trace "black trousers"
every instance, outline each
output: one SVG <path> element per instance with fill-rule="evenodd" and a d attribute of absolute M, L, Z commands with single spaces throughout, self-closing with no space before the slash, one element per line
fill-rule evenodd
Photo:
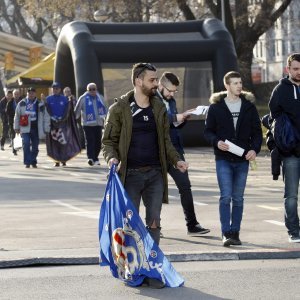
<path fill-rule="evenodd" d="M 98 161 L 99 159 L 99 155 L 101 148 L 102 128 L 102 126 L 83 126 L 83 128 L 85 135 L 86 147 L 87 155 L 88 159 L 92 159 L 94 161 Z"/>
<path fill-rule="evenodd" d="M 173 179 L 178 189 L 180 195 L 181 203 L 185 217 L 186 223 L 186 227 L 187 225 L 188 229 L 193 227 L 198 224 L 198 222 L 196 218 L 193 200 L 193 197 L 191 189 L 191 184 L 189 179 L 188 170 L 184 173 L 180 172 L 177 168 L 176 170 L 172 165 L 169 165 L 168 172 Z M 181 157 L 183 161 L 184 159 L 183 155 L 182 154 Z"/>
<path fill-rule="evenodd" d="M 3 128 L 2 135 L 0 143 L 1 143 L 1 146 L 4 146 L 5 144 L 6 139 L 8 138 L 9 126 L 7 120 L 3 120 L 2 118 L 2 126 Z"/>

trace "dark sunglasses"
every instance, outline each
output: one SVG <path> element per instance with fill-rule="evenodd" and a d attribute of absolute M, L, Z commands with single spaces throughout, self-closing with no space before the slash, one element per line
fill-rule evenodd
<path fill-rule="evenodd" d="M 88 91 L 96 91 L 98 89 L 94 88 L 89 88 Z"/>
<path fill-rule="evenodd" d="M 136 68 L 136 69 L 140 68 L 139 72 L 136 73 L 136 78 L 138 78 L 145 69 L 146 71 L 146 69 L 150 71 L 156 71 L 156 67 L 149 63 L 143 63 L 139 64 Z"/>

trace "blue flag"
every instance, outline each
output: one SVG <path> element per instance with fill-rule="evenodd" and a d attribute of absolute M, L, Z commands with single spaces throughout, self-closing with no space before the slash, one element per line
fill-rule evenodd
<path fill-rule="evenodd" d="M 159 280 L 169 287 L 177 287 L 183 285 L 184 281 L 182 277 L 177 273 L 153 239 L 145 227 L 137 211 L 126 193 L 116 172 L 116 165 L 113 165 L 110 171 L 109 177 L 105 193 L 100 212 L 99 227 L 100 255 L 100 266 L 109 266 L 113 276 L 122 280 L 131 286 L 137 286 L 141 285 L 145 277 L 154 278 Z"/>

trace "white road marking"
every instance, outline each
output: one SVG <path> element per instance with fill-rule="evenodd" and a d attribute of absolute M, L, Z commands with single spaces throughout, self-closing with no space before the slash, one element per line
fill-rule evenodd
<path fill-rule="evenodd" d="M 283 209 L 283 207 L 278 207 L 263 205 L 257 205 L 257 207 L 264 208 L 265 209 L 279 211 Z"/>
<path fill-rule="evenodd" d="M 54 203 L 68 208 L 76 211 L 82 212 L 86 212 L 86 210 L 84 210 L 75 206 L 65 203 L 59 200 L 49 200 Z"/>
<path fill-rule="evenodd" d="M 195 201 L 194 200 L 194 204 L 199 206 L 203 206 L 208 205 L 208 204 Z"/>
<path fill-rule="evenodd" d="M 269 223 L 280 226 L 285 226 L 284 222 L 281 222 L 273 220 L 265 220 L 263 221 Z"/>

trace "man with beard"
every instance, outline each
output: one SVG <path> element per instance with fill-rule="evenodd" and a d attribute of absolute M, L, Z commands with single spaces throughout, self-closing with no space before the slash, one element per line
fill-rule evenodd
<path fill-rule="evenodd" d="M 185 122 L 190 115 L 188 111 L 182 113 L 178 113 L 174 97 L 180 83 L 178 77 L 174 74 L 170 72 L 165 72 L 159 80 L 159 84 L 157 92 L 158 96 L 166 106 L 170 128 L 170 135 L 172 143 L 180 155 L 182 160 L 185 160 L 182 140 L 179 127 L 184 126 Z M 210 232 L 210 230 L 202 227 L 197 220 L 195 213 L 193 198 L 188 172 L 181 172 L 170 163 L 168 167 L 168 172 L 173 179 L 179 191 L 182 206 L 185 217 L 187 229 L 187 234 L 191 236 L 199 236 Z"/>
<path fill-rule="evenodd" d="M 279 84 L 275 87 L 272 93 L 269 104 L 271 115 L 275 120 L 284 114 L 289 118 L 296 131 L 300 132 L 300 53 L 294 53 L 287 57 L 287 63 L 288 77 L 280 80 Z M 285 224 L 288 230 L 289 237 L 289 241 L 293 243 L 300 242 L 298 207 L 298 194 L 300 175 L 300 151 L 299 144 L 296 148 L 288 152 L 280 153 L 283 161 L 283 175 L 285 186 L 284 194 L 285 214 Z"/>
<path fill-rule="evenodd" d="M 120 177 L 129 196 L 139 212 L 141 197 L 146 208 L 146 225 L 149 232 L 155 242 L 159 245 L 160 233 L 160 216 L 163 201 L 167 202 L 168 198 L 167 179 L 167 168 L 169 163 L 177 167 L 180 171 L 185 172 L 188 167 L 187 163 L 181 160 L 180 156 L 170 141 L 169 130 L 169 124 L 165 106 L 160 99 L 155 96 L 158 85 L 158 79 L 156 69 L 152 64 L 146 63 L 136 63 L 132 69 L 132 82 L 134 89 L 117 99 L 114 104 L 110 107 L 106 120 L 102 142 L 103 155 L 110 167 L 114 164 L 120 164 Z M 163 287 L 163 283 L 147 279 L 147 284 L 157 288 Z"/>

